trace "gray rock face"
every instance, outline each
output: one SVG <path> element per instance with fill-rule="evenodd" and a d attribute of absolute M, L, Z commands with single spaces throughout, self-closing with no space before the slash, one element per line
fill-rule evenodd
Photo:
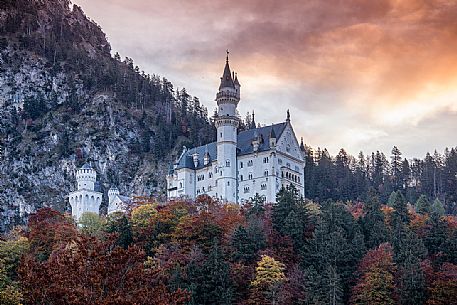
<path fill-rule="evenodd" d="M 28 215 L 40 207 L 49 206 L 61 211 L 69 211 L 68 193 L 75 188 L 75 170 L 89 160 L 97 171 L 101 189 L 104 193 L 103 213 L 107 204 L 107 191 L 111 185 L 116 185 L 122 194 L 165 196 L 165 175 L 174 151 L 179 150 L 182 144 L 191 145 L 213 140 L 214 130 L 207 117 L 207 112 L 183 90 L 175 92 L 171 84 L 165 79 L 144 74 L 134 67 L 131 59 L 111 58 L 110 47 L 103 32 L 94 22 L 87 19 L 81 9 L 75 6 L 71 9 L 67 0 L 18 0 L 0 5 L 0 86 L 0 231 L 5 231 L 15 225 L 25 223 Z"/>

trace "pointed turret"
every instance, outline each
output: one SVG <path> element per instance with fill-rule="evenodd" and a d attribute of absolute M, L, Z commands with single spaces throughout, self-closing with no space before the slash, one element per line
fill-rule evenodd
<path fill-rule="evenodd" d="M 303 142 L 303 137 L 301 137 L 301 141 L 300 146 L 301 151 L 305 151 L 304 140 Z"/>
<path fill-rule="evenodd" d="M 223 88 L 231 88 L 235 89 L 235 85 L 233 80 L 231 71 L 230 71 L 228 55 L 230 53 L 227 51 L 226 63 L 225 66 L 224 70 L 223 75 L 221 78 L 221 83 L 219 89 L 219 90 Z"/>
<path fill-rule="evenodd" d="M 274 148 L 276 145 L 276 134 L 274 130 L 273 126 L 272 124 L 269 136 L 269 142 L 270 148 Z"/>
<path fill-rule="evenodd" d="M 251 122 L 250 129 L 255 129 L 256 127 L 255 116 L 254 109 L 252 112 L 252 118 Z"/>

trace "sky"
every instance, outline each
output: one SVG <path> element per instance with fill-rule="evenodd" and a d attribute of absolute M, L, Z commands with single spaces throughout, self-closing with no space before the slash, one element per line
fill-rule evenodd
<path fill-rule="evenodd" d="M 145 72 L 166 77 L 178 88 L 185 87 L 190 94 L 199 97 L 211 114 L 216 106 L 214 100 L 225 62 L 226 49 L 230 49 L 230 66 L 238 75 L 241 86 L 241 100 L 238 108 L 242 117 L 254 109 L 257 123 L 268 124 L 285 121 L 287 108 L 291 113 L 291 120 L 297 137 L 314 148 L 327 148 L 333 156 L 342 148 L 354 155 L 380 150 L 389 156 L 393 146 L 397 146 L 407 158 L 424 157 L 427 152 L 457 146 L 457 0 L 255 0 L 231 1 L 223 0 L 73 0 L 87 15 L 101 26 L 112 46 L 113 51 L 129 57 Z"/>

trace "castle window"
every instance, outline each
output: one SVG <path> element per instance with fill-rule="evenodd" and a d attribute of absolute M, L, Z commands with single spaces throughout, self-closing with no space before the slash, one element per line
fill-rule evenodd
<path fill-rule="evenodd" d="M 243 162 L 240 162 L 240 168 L 243 168 Z"/>
<path fill-rule="evenodd" d="M 240 175 L 240 181 L 243 181 L 243 175 Z"/>
<path fill-rule="evenodd" d="M 211 177 L 213 176 L 211 172 L 209 174 L 209 178 L 213 178 Z"/>
<path fill-rule="evenodd" d="M 267 189 L 267 185 L 265 184 L 261 184 L 261 190 L 266 190 Z"/>
<path fill-rule="evenodd" d="M 278 159 L 278 164 L 282 165 L 280 164 L 282 164 L 282 159 Z"/>
<path fill-rule="evenodd" d="M 248 161 L 248 166 L 252 166 L 253 165 L 253 161 L 251 160 Z"/>
<path fill-rule="evenodd" d="M 202 191 L 204 194 L 205 190 L 205 187 L 202 187 Z"/>
<path fill-rule="evenodd" d="M 250 191 L 249 187 L 245 186 L 247 187 L 244 187 L 244 193 L 249 193 L 249 189 Z"/>
<path fill-rule="evenodd" d="M 269 174 L 268 170 L 264 171 L 264 176 L 268 176 Z"/>
<path fill-rule="evenodd" d="M 230 162 L 228 159 L 226 162 L 226 167 L 230 167 Z"/>
<path fill-rule="evenodd" d="M 212 189 L 212 186 L 208 186 L 208 191 L 209 193 Z"/>
<path fill-rule="evenodd" d="M 252 180 L 253 176 L 251 173 L 250 173 L 248 177 L 249 177 L 249 180 Z"/>
<path fill-rule="evenodd" d="M 263 160 L 263 163 L 269 163 L 269 157 L 265 157 Z"/>
<path fill-rule="evenodd" d="M 181 181 L 179 185 L 180 185 L 180 188 L 184 187 L 183 186 Z"/>
<path fill-rule="evenodd" d="M 197 195 L 200 194 L 200 189 L 197 189 Z"/>
<path fill-rule="evenodd" d="M 229 182 L 228 180 L 227 185 L 230 186 L 230 181 Z"/>

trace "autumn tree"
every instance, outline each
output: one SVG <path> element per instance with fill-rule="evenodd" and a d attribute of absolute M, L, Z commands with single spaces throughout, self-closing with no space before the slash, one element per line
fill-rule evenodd
<path fill-rule="evenodd" d="M 251 290 L 250 303 L 255 304 L 277 304 L 279 291 L 286 280 L 284 272 L 285 267 L 282 263 L 267 255 L 262 255 L 261 259 L 258 263 L 256 269 L 256 274 L 254 279 L 251 283 Z"/>
<path fill-rule="evenodd" d="M 350 301 L 351 304 L 364 305 L 381 305 L 396 304 L 394 296 L 395 290 L 394 275 L 396 270 L 393 258 L 393 252 L 391 247 L 388 243 L 384 243 L 375 249 L 368 251 L 361 261 L 358 268 L 359 279 L 353 289 Z"/>

